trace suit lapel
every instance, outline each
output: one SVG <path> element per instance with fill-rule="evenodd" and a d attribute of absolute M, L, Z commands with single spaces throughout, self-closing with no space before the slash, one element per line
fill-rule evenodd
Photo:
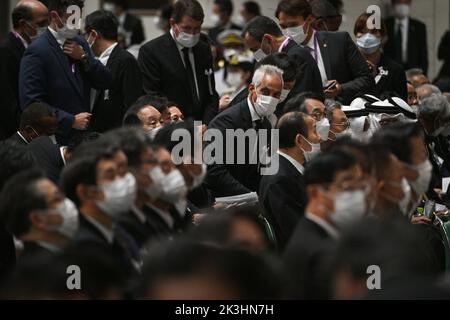
<path fill-rule="evenodd" d="M 46 37 L 53 50 L 58 62 L 63 70 L 65 75 L 82 99 L 83 97 L 82 88 L 80 87 L 80 83 L 77 79 L 73 72 L 72 72 L 70 63 L 68 57 L 64 53 L 60 47 L 58 43 L 49 30 L 47 30 L 45 34 Z"/>
<path fill-rule="evenodd" d="M 201 55 L 202 57 L 201 51 L 200 44 L 197 44 L 193 49 L 194 60 L 195 64 L 195 69 L 197 81 L 197 85 L 199 92 L 199 100 L 201 101 L 200 97 L 204 96 L 203 95 L 203 91 L 204 86 L 201 85 L 201 80 L 206 70 L 203 67 L 202 63 L 200 62 L 201 60 Z"/>
<path fill-rule="evenodd" d="M 321 32 L 316 32 L 316 36 L 318 41 L 318 44 L 324 65 L 326 74 L 328 79 L 333 79 L 334 77 L 331 67 L 330 56 L 328 49 L 328 44 L 325 35 Z"/>

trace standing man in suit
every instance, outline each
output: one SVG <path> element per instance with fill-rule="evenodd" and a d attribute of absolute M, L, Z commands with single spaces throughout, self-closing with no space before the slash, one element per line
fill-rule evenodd
<path fill-rule="evenodd" d="M 283 34 L 290 37 L 309 51 L 320 71 L 321 81 L 326 98 L 339 100 L 345 104 L 349 104 L 358 93 L 370 93 L 375 84 L 368 66 L 365 60 L 352 40 L 349 34 L 345 32 L 326 32 L 313 30 L 313 22 L 317 19 L 313 16 L 311 6 L 306 0 L 282 0 L 278 5 L 276 12 L 280 27 L 283 29 Z"/>
<path fill-rule="evenodd" d="M 142 44 L 145 40 L 145 34 L 142 21 L 139 17 L 131 14 L 127 11 L 129 8 L 129 0 L 108 0 L 104 2 L 103 7 L 104 10 L 114 13 L 118 20 L 119 24 L 119 28 L 118 32 L 119 36 L 119 42 L 122 47 L 126 49 L 134 45 L 138 45 Z"/>
<path fill-rule="evenodd" d="M 57 138 L 60 145 L 65 145 L 77 130 L 87 130 L 91 115 L 90 110 L 91 88 L 102 89 L 107 89 L 111 86 L 112 78 L 111 74 L 101 62 L 95 59 L 86 40 L 78 35 L 79 31 L 78 27 L 81 16 L 76 18 L 76 12 L 68 12 L 68 8 L 73 5 L 78 6 L 80 15 L 83 7 L 83 0 L 51 0 L 49 6 L 51 21 L 49 28 L 26 51 L 21 64 L 20 73 L 19 88 L 21 107 L 25 108 L 33 102 L 38 101 L 46 102 L 53 107 L 58 118 L 58 131 Z"/>
<path fill-rule="evenodd" d="M 226 149 L 237 145 L 235 137 L 227 138 L 226 130 L 242 130 L 248 133 L 252 128 L 258 133 L 260 129 L 267 130 L 273 129 L 270 119 L 273 115 L 279 102 L 283 86 L 282 71 L 277 67 L 269 65 L 265 65 L 256 70 L 249 88 L 249 94 L 248 99 L 228 108 L 217 116 L 210 124 L 209 128 L 219 130 L 223 137 L 223 157 L 226 157 Z M 258 161 L 252 163 L 253 156 L 258 149 L 257 144 L 253 145 L 246 143 L 243 150 L 234 150 L 234 160 L 231 165 L 225 162 L 209 164 L 205 181 L 206 186 L 210 189 L 215 197 L 236 195 L 243 194 L 258 190 L 260 178 L 259 166 Z M 244 164 L 237 164 L 237 155 L 244 155 L 245 159 Z"/>
<path fill-rule="evenodd" d="M 170 32 L 147 43 L 141 48 L 138 59 L 143 73 L 143 83 L 144 91 L 148 94 L 156 93 L 167 98 L 181 106 L 185 118 L 192 117 L 196 120 L 201 120 L 207 125 L 217 113 L 218 107 L 218 95 L 215 88 L 212 57 L 210 45 L 200 39 L 201 28 L 204 18 L 204 12 L 198 0 L 179 0 L 174 5 L 173 14 L 170 21 L 171 27 Z"/>
<path fill-rule="evenodd" d="M 234 24 L 231 20 L 233 13 L 233 4 L 231 0 L 214 0 L 212 11 L 211 19 L 215 26 L 209 30 L 208 34 L 213 43 L 217 43 L 217 38 L 219 34 L 226 30 L 241 30 L 242 28 L 236 24 Z"/>
<path fill-rule="evenodd" d="M 48 24 L 48 10 L 41 2 L 34 0 L 20 1 L 13 11 L 12 18 L 13 30 L 0 43 L 0 109 L 2 115 L 0 121 L 0 140 L 8 139 L 19 127 L 20 115 L 19 92 L 18 84 L 19 82 L 19 76 L 20 62 L 25 51 L 29 44 L 45 30 Z"/>
<path fill-rule="evenodd" d="M 339 236 L 339 230 L 351 223 L 359 221 L 366 213 L 366 203 L 364 179 L 362 169 L 353 156 L 343 151 L 337 150 L 321 156 L 313 160 L 306 168 L 305 177 L 308 202 L 305 211 L 305 216 L 300 220 L 284 253 L 284 259 L 286 270 L 292 278 L 291 294 L 297 299 L 328 299 L 327 281 L 328 273 L 325 268 L 326 263 Z"/>
<path fill-rule="evenodd" d="M 113 77 L 113 84 L 110 89 L 103 91 L 94 91 L 95 97 L 91 102 L 93 106 L 90 128 L 94 131 L 102 133 L 115 128 L 121 127 L 123 118 L 126 112 L 133 103 L 143 94 L 142 85 L 142 75 L 137 61 L 130 53 L 118 45 L 117 39 L 118 33 L 117 34 L 118 22 L 114 15 L 108 11 L 96 11 L 86 17 L 85 27 L 87 40 L 93 52 L 103 65 L 109 69 Z"/>
<path fill-rule="evenodd" d="M 420 21 L 409 17 L 412 0 L 391 0 L 394 10 L 394 16 L 386 19 L 387 34 L 388 38 L 384 48 L 384 53 L 392 59 L 404 66 L 405 71 L 412 68 L 419 68 L 423 70 L 424 74 L 427 74 L 428 68 L 428 50 L 426 25 Z"/>
<path fill-rule="evenodd" d="M 277 125 L 279 132 L 279 170 L 277 174 L 262 177 L 259 192 L 259 198 L 264 210 L 264 215 L 271 224 L 274 230 L 278 246 L 282 251 L 290 238 L 299 219 L 303 216 L 307 201 L 304 177 L 305 153 L 312 151 L 312 147 L 311 143 L 317 143 L 321 140 L 315 129 L 315 120 L 311 117 L 299 112 L 292 112 L 284 115 L 279 121 Z"/>
<path fill-rule="evenodd" d="M 296 44 L 294 40 L 284 35 L 276 22 L 269 18 L 264 16 L 254 18 L 251 22 L 247 24 L 243 33 L 246 46 L 253 52 L 257 61 L 261 60 L 267 56 L 279 52 L 283 52 L 295 60 L 299 66 L 296 83 L 287 98 L 287 100 L 296 95 L 306 91 L 311 91 L 322 94 L 322 83 L 320 77 L 320 73 L 312 57 L 306 49 Z M 282 109 L 282 104 L 278 107 Z"/>

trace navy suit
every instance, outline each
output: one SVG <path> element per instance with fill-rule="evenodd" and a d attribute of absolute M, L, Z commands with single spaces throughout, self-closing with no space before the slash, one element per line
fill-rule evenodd
<path fill-rule="evenodd" d="M 90 100 L 91 88 L 102 90 L 109 89 L 112 83 L 112 76 L 106 67 L 99 61 L 95 59 L 85 39 L 81 37 L 77 37 L 73 40 L 80 44 L 89 55 L 89 65 L 87 69 L 80 61 L 76 61 L 66 56 L 55 38 L 48 29 L 44 34 L 33 42 L 27 49 L 21 62 L 19 86 L 20 104 L 23 109 L 32 103 L 38 101 L 45 102 L 54 108 L 58 119 L 58 130 L 57 139 L 61 144 L 65 144 L 73 133 L 72 126 L 76 115 L 85 112 L 90 112 Z"/>

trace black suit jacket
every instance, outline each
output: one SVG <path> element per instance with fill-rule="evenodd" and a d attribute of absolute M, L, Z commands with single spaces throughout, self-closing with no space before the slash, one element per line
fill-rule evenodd
<path fill-rule="evenodd" d="M 245 88 L 235 96 L 231 102 L 230 101 L 229 107 L 233 106 L 247 99 L 249 95 L 249 88 L 248 86 Z"/>
<path fill-rule="evenodd" d="M 0 281 L 12 271 L 16 263 L 16 253 L 14 241 L 13 237 L 6 229 L 2 223 L 0 223 L 0 253 L 1 251 L 0 258 Z"/>
<path fill-rule="evenodd" d="M 296 227 L 295 231 L 284 252 L 283 259 L 287 274 L 292 278 L 289 286 L 290 296 L 295 299 L 329 299 L 329 290 L 328 286 L 329 280 L 329 259 L 335 247 L 335 242 L 324 229 L 314 222 L 302 216 Z"/>
<path fill-rule="evenodd" d="M 439 60 L 443 60 L 443 65 L 439 73 L 440 78 L 441 77 L 443 76 L 450 77 L 450 31 L 447 31 L 443 36 L 439 45 L 438 52 L 438 58 Z"/>
<path fill-rule="evenodd" d="M 131 33 L 130 41 L 129 46 L 142 44 L 141 43 L 145 41 L 145 35 L 143 26 L 142 21 L 140 18 L 128 13 L 126 13 L 125 19 L 123 27 L 125 31 Z"/>
<path fill-rule="evenodd" d="M 421 68 L 427 75 L 428 67 L 428 55 L 427 34 L 426 25 L 420 21 L 409 17 L 409 24 L 407 48 L 408 56 L 406 63 L 400 61 L 396 61 L 403 65 L 406 70 L 413 68 Z M 395 45 L 396 41 L 395 18 L 391 17 L 385 20 L 387 31 L 387 41 L 384 47 L 384 53 L 392 59 L 396 60 Z"/>
<path fill-rule="evenodd" d="M 225 163 L 226 151 L 226 147 L 230 148 L 234 144 L 234 164 L 213 164 L 208 166 L 207 175 L 205 179 L 205 184 L 211 191 L 214 197 L 227 196 L 243 194 L 258 190 L 260 175 L 258 171 L 258 164 L 250 164 L 250 151 L 247 142 L 244 150 L 236 150 L 237 145 L 236 140 L 230 141 L 226 140 L 226 129 L 236 130 L 241 128 L 244 132 L 249 129 L 253 129 L 253 125 L 247 99 L 238 104 L 228 108 L 221 113 L 210 123 L 209 128 L 218 130 L 222 133 L 223 139 L 223 154 Z M 237 154 L 244 152 L 245 164 L 237 164 L 236 158 Z M 262 124 L 262 129 L 271 129 L 271 123 L 265 118 Z M 205 148 L 210 144 L 205 143 Z"/>
<path fill-rule="evenodd" d="M 378 83 L 375 85 L 373 93 L 375 96 L 380 97 L 383 93 L 392 92 L 397 93 L 399 97 L 407 101 L 407 83 L 405 71 L 402 65 L 399 64 L 385 55 L 383 54 L 379 63 L 378 67 L 383 67 L 384 70 L 388 72 L 388 75 L 381 77 Z"/>
<path fill-rule="evenodd" d="M 196 120 L 202 120 L 207 124 L 212 120 L 217 113 L 218 109 L 218 95 L 215 89 L 215 84 L 210 46 L 205 41 L 200 41 L 196 46 L 192 48 L 194 56 L 196 73 L 200 99 L 200 110 L 194 110 L 193 105 L 193 98 L 188 81 L 188 75 L 176 43 L 169 32 L 149 42 L 142 47 L 140 51 L 138 60 L 143 74 L 143 85 L 145 93 L 156 93 L 166 97 L 181 106 L 181 110 L 186 118 L 192 117 Z"/>
<path fill-rule="evenodd" d="M 337 80 L 342 86 L 343 92 L 336 98 L 345 104 L 349 105 L 356 95 L 363 93 L 371 93 L 375 84 L 370 70 L 364 58 L 347 32 L 317 32 L 316 35 L 324 64 L 328 80 Z"/>
<path fill-rule="evenodd" d="M 21 40 L 16 38 L 11 32 L 0 43 L 0 112 L 2 116 L 0 118 L 0 140 L 6 139 L 18 130 L 19 126 L 21 109 L 20 110 L 19 97 L 19 91 L 18 87 L 19 79 L 20 62 L 24 53 L 25 48 Z"/>
<path fill-rule="evenodd" d="M 112 52 L 106 66 L 110 71 L 113 77 L 113 82 L 111 88 L 105 91 L 98 91 L 96 95 L 95 101 L 92 112 L 93 114 L 90 125 L 91 130 L 102 133 L 122 126 L 123 118 L 128 109 L 139 97 L 143 95 L 142 84 L 142 76 L 137 60 L 127 51 L 117 45 Z"/>
<path fill-rule="evenodd" d="M 284 102 L 278 105 L 275 113 L 279 118 L 283 111 L 285 103 L 291 98 L 299 94 L 307 91 L 311 91 L 319 94 L 323 94 L 323 87 L 320 72 L 315 61 L 309 51 L 309 50 L 297 44 L 294 40 L 290 39 L 287 45 L 281 50 L 296 61 L 299 66 L 299 72 L 297 77 L 295 86 L 290 93 Z"/>
<path fill-rule="evenodd" d="M 307 201 L 304 177 L 284 156 L 279 155 L 279 169 L 277 174 L 273 175 L 267 175 L 262 177 L 259 189 L 259 200 L 264 210 L 264 215 L 271 224 L 274 229 L 279 249 L 284 249 L 292 234 L 299 219 L 304 215 L 304 211 Z"/>
<path fill-rule="evenodd" d="M 19 132 L 16 132 L 10 137 L 6 140 L 23 146 L 28 146 L 28 143 L 23 139 L 22 138 L 18 133 Z"/>
<path fill-rule="evenodd" d="M 64 167 L 64 163 L 59 145 L 55 145 L 48 136 L 43 136 L 35 139 L 28 144 L 28 150 L 34 159 L 38 167 L 46 173 L 46 176 L 56 184 L 58 185 L 61 171 Z"/>
<path fill-rule="evenodd" d="M 59 44 L 48 29 L 44 34 L 34 41 L 27 49 L 21 62 L 19 85 L 19 90 L 21 107 L 25 108 L 34 102 L 39 101 L 45 102 L 54 108 L 58 121 L 58 130 L 57 139 L 60 144 L 66 145 L 71 137 L 75 132 L 72 127 L 76 115 L 85 112 L 90 112 L 91 88 L 102 90 L 110 88 L 112 81 L 112 76 L 105 66 L 94 57 L 85 39 L 79 36 L 74 39 L 88 54 L 89 66 L 87 70 L 81 62 L 77 62 L 65 55 Z"/>

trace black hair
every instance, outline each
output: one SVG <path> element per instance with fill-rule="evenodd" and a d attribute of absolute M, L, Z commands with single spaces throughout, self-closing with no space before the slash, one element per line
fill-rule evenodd
<path fill-rule="evenodd" d="M 291 148 L 295 146 L 296 135 L 300 134 L 307 139 L 308 134 L 306 125 L 305 120 L 305 114 L 300 112 L 290 112 L 282 116 L 278 122 L 277 127 L 279 131 L 279 148 Z"/>
<path fill-rule="evenodd" d="M 117 129 L 106 134 L 105 136 L 109 135 L 116 140 L 127 157 L 128 161 L 128 165 L 131 167 L 139 167 L 142 163 L 141 158 L 142 154 L 149 146 L 150 140 L 141 128 L 132 128 L 126 127 L 128 128 L 123 128 Z"/>
<path fill-rule="evenodd" d="M 152 142 L 154 146 L 158 147 L 162 147 L 171 152 L 180 142 L 187 143 L 184 140 L 184 136 L 177 140 L 172 138 L 172 134 L 177 130 L 185 130 L 188 134 L 188 138 L 191 145 L 191 152 L 190 156 L 193 158 L 195 155 L 195 145 L 196 147 L 195 139 L 200 136 L 197 136 L 198 130 L 194 125 L 194 121 L 188 119 L 183 122 L 173 123 L 163 126 L 158 132 L 154 138 Z M 189 155 L 181 154 L 180 153 L 181 158 Z M 184 152 L 186 150 L 180 150 Z"/>
<path fill-rule="evenodd" d="M 254 1 L 247 1 L 243 3 L 243 6 L 248 13 L 253 15 L 255 16 L 259 16 L 261 15 L 261 11 L 260 7 L 258 3 Z"/>
<path fill-rule="evenodd" d="M 280 13 L 283 12 L 289 15 L 290 16 L 301 16 L 305 19 L 310 15 L 312 14 L 312 10 L 311 6 L 307 0 L 284 0 L 280 1 L 275 12 L 275 17 L 279 18 Z"/>
<path fill-rule="evenodd" d="M 34 102 L 28 106 L 24 109 L 21 115 L 20 122 L 20 128 L 23 129 L 28 126 L 35 128 L 39 128 L 43 125 L 39 122 L 45 117 L 52 117 L 56 118 L 55 112 L 49 105 L 43 102 Z"/>
<path fill-rule="evenodd" d="M 0 216 L 8 231 L 18 238 L 29 231 L 31 226 L 31 222 L 28 215 L 34 210 L 43 210 L 47 209 L 47 204 L 44 196 L 36 186 L 36 184 L 41 180 L 46 179 L 45 175 L 40 170 L 32 169 L 17 174 L 6 183 L 0 195 Z"/>
<path fill-rule="evenodd" d="M 349 153 L 341 150 L 337 150 L 329 153 L 322 154 L 311 161 L 307 163 L 305 170 L 305 180 L 307 185 L 322 184 L 328 184 L 333 182 L 337 173 L 340 171 L 347 170 L 357 164 L 356 159 Z"/>
<path fill-rule="evenodd" d="M 81 9 L 83 9 L 84 5 L 84 0 L 50 0 L 48 7 L 49 11 L 56 11 L 60 17 L 66 13 L 67 8 L 73 5 L 77 6 Z"/>
<path fill-rule="evenodd" d="M 87 33 L 91 32 L 93 30 L 97 31 L 101 36 L 107 40 L 117 41 L 118 35 L 118 29 L 119 23 L 117 19 L 113 13 L 108 11 L 102 10 L 98 10 L 86 16 L 85 23 L 85 29 Z"/>
<path fill-rule="evenodd" d="M 299 66 L 296 60 L 291 57 L 285 53 L 280 52 L 266 57 L 257 63 L 255 70 L 264 65 L 273 65 L 279 68 L 283 71 L 283 79 L 285 83 L 293 81 L 297 78 L 299 71 Z"/>
<path fill-rule="evenodd" d="M 7 140 L 0 142 L 0 192 L 4 185 L 11 177 L 20 172 L 37 166 L 32 156 L 29 152 L 26 146 L 12 141 Z"/>
<path fill-rule="evenodd" d="M 305 101 L 308 99 L 312 99 L 321 101 L 322 103 L 324 102 L 324 98 L 323 94 L 319 94 L 314 92 L 304 92 L 288 100 L 283 110 L 283 113 L 286 113 L 296 111 L 307 113 L 305 109 Z"/>
<path fill-rule="evenodd" d="M 33 11 L 31 7 L 26 4 L 22 4 L 17 6 L 13 9 L 12 16 L 12 23 L 14 28 L 19 28 L 20 26 L 20 20 L 24 20 L 30 22 L 33 20 Z"/>
<path fill-rule="evenodd" d="M 409 139 L 416 137 L 423 137 L 424 135 L 423 130 L 418 123 L 412 123 L 396 122 L 383 127 L 374 134 L 372 138 L 372 142 L 378 144 L 383 145 L 393 154 L 401 161 L 405 163 L 411 163 L 412 147 Z"/>
<path fill-rule="evenodd" d="M 375 142 L 371 140 L 368 146 L 369 153 L 371 158 L 371 162 L 374 168 L 375 176 L 377 180 L 383 180 L 388 179 L 391 171 L 392 162 L 391 153 L 384 144 L 380 144 L 379 142 Z"/>
<path fill-rule="evenodd" d="M 232 16 L 233 12 L 233 4 L 231 0 L 214 0 L 214 4 L 218 5 L 220 9 L 221 12 L 226 14 L 228 16 Z"/>
<path fill-rule="evenodd" d="M 105 2 L 109 2 L 114 4 L 119 7 L 120 7 L 125 11 L 129 9 L 129 0 L 108 0 Z"/>
<path fill-rule="evenodd" d="M 197 21 L 202 21 L 203 23 L 204 17 L 204 12 L 202 7 L 200 3 L 196 0 L 179 0 L 174 3 L 173 7 L 172 18 L 176 23 L 180 23 L 185 15 Z"/>
<path fill-rule="evenodd" d="M 99 139 L 101 136 L 101 134 L 97 132 L 80 132 L 82 133 L 75 134 L 69 141 L 67 147 L 67 151 L 70 153 L 74 153 L 76 149 L 86 143 L 92 141 Z"/>
<path fill-rule="evenodd" d="M 252 37 L 258 42 L 262 42 L 264 34 L 269 34 L 273 36 L 278 37 L 282 36 L 283 34 L 280 28 L 276 22 L 269 18 L 265 16 L 259 16 L 252 19 L 246 26 L 243 32 L 244 37 L 248 33 Z"/>

